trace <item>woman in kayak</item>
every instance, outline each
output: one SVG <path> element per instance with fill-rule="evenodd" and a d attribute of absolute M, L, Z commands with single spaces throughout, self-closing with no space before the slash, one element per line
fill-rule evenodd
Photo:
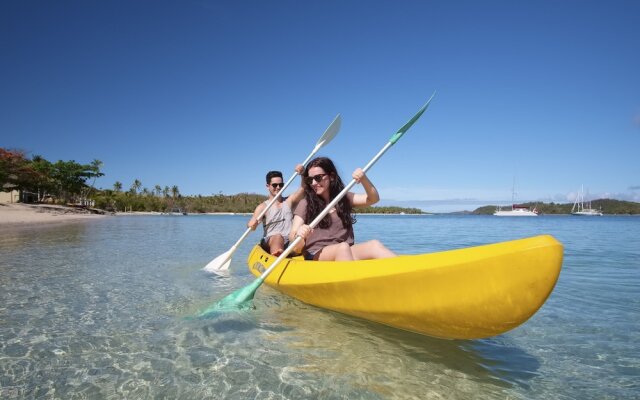
<path fill-rule="evenodd" d="M 343 261 L 395 257 L 394 253 L 377 240 L 373 240 L 362 243 L 354 244 L 354 236 L 353 225 L 356 221 L 352 213 L 352 208 L 369 206 L 379 201 L 379 194 L 362 169 L 358 168 L 353 172 L 352 177 L 364 187 L 365 194 L 358 194 L 349 192 L 338 202 L 315 228 L 311 229 L 309 225 L 345 187 L 332 161 L 325 157 L 319 157 L 312 160 L 305 169 L 303 176 L 305 194 L 296 207 L 289 240 L 293 241 L 299 235 L 302 239 L 293 251 L 302 253 L 307 260 L 333 261 Z"/>

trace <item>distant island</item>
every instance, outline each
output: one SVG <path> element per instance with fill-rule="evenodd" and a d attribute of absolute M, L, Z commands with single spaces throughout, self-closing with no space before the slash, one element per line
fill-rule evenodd
<path fill-rule="evenodd" d="M 640 203 L 610 199 L 600 199 L 591 201 L 591 208 L 600 210 L 606 215 L 635 215 L 640 214 Z M 528 202 L 520 204 L 533 209 L 534 207 L 542 214 L 550 215 L 559 214 L 570 214 L 574 203 L 566 203 L 562 204 L 553 202 L 549 203 Z M 487 205 L 476 209 L 468 214 L 481 215 L 491 215 L 496 211 L 497 205 Z M 502 206 L 504 210 L 509 207 Z"/>

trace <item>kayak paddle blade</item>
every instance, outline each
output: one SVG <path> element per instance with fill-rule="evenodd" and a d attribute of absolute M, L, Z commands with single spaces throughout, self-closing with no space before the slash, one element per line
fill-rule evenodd
<path fill-rule="evenodd" d="M 425 112 L 436 93 L 434 92 L 432 95 L 419 111 L 402 127 L 391 137 L 390 142 L 394 145 L 404 134 L 422 115 Z"/>
<path fill-rule="evenodd" d="M 207 264 L 203 269 L 204 271 L 224 276 L 230 275 L 228 271 L 230 266 L 232 253 L 231 251 L 227 251 L 214 259 Z"/>
<path fill-rule="evenodd" d="M 342 121 L 340 113 L 337 115 L 317 143 L 317 148 L 322 147 L 329 143 L 336 135 L 340 129 Z"/>
<path fill-rule="evenodd" d="M 205 318 L 214 316 L 221 313 L 246 309 L 252 307 L 252 301 L 259 286 L 262 284 L 263 280 L 259 278 L 249 285 L 248 285 L 228 295 L 197 315 L 196 318 Z"/>

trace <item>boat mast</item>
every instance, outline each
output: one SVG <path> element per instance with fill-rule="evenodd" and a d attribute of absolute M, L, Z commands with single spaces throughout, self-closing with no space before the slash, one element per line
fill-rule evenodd
<path fill-rule="evenodd" d="M 515 175 L 513 176 L 512 191 L 512 210 L 516 209 L 515 208 L 515 200 L 516 196 L 515 187 Z"/>
<path fill-rule="evenodd" d="M 583 185 L 581 185 L 581 189 L 580 190 L 576 195 L 573 207 L 572 208 L 571 213 L 577 212 L 581 212 L 583 209 Z"/>

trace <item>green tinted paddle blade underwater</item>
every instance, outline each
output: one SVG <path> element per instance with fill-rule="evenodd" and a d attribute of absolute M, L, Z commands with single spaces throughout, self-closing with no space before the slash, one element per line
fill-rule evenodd
<path fill-rule="evenodd" d="M 249 285 L 235 291 L 212 305 L 205 310 L 196 315 L 196 318 L 207 318 L 212 317 L 221 313 L 244 310 L 252 307 L 252 299 L 253 299 L 257 289 L 262 283 L 263 279 L 259 278 Z"/>

